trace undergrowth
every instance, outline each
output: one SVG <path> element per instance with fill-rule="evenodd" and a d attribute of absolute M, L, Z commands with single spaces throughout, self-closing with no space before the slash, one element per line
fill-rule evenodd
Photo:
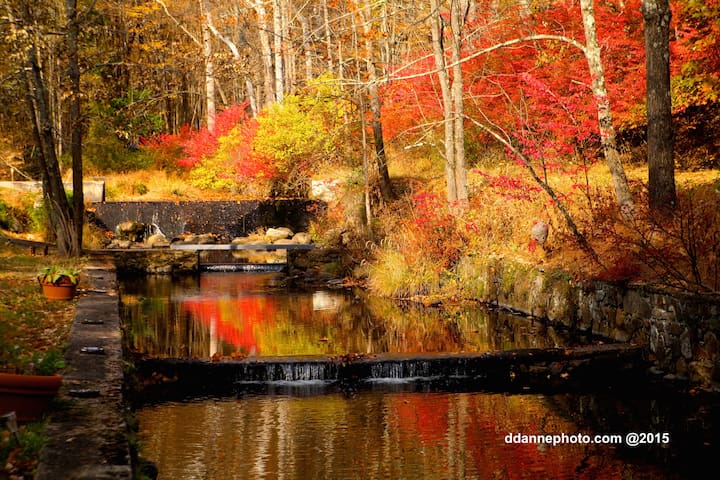
<path fill-rule="evenodd" d="M 720 284 L 720 173 L 714 170 L 677 173 L 678 202 L 674 210 L 664 217 L 649 211 L 643 177 L 646 173 L 642 167 L 630 168 L 628 174 L 636 203 L 631 216 L 622 214 L 614 199 L 609 176 L 604 165 L 595 165 L 575 176 L 562 172 L 547 177 L 597 257 L 590 256 L 581 246 L 548 196 L 525 178 L 520 167 L 503 164 L 470 171 L 469 181 L 473 192 L 467 209 L 459 213 L 451 211 L 442 200 L 441 184 L 419 183 L 392 206 L 386 208 L 380 221 L 385 227 L 385 240 L 373 249 L 371 266 L 368 270 L 368 286 L 376 294 L 405 298 L 420 295 L 437 295 L 454 296 L 463 294 L 454 268 L 460 258 L 467 256 L 498 256 L 524 264 L 567 271 L 575 279 L 617 282 L 639 281 L 696 292 L 718 292 Z M 532 226 L 540 219 L 550 225 L 550 234 L 546 243 L 538 249 L 531 235 Z"/>

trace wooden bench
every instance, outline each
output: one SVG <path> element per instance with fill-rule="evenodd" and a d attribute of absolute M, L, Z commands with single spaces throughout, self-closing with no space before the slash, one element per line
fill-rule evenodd
<path fill-rule="evenodd" d="M 29 249 L 31 255 L 34 256 L 41 252 L 43 256 L 48 256 L 50 248 L 55 248 L 55 245 L 50 244 L 45 242 L 40 242 L 13 238 L 0 235 L 0 240 L 5 241 L 9 243 L 20 247 L 24 247 Z"/>

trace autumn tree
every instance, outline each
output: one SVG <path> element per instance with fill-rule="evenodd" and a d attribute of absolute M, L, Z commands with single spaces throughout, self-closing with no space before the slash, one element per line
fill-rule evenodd
<path fill-rule="evenodd" d="M 378 182 L 383 200 L 391 200 L 394 196 L 388 170 L 387 159 L 381 114 L 381 101 L 379 91 L 379 84 L 378 63 L 387 64 L 387 50 L 372 39 L 378 36 L 373 30 L 378 27 L 374 24 L 376 20 L 373 11 L 371 1 L 363 0 L 362 4 L 357 7 L 363 28 L 364 40 L 363 56 L 365 69 L 368 78 L 367 89 L 371 119 L 370 123 L 372 131 L 375 150 L 375 162 Z M 385 50 L 385 59 L 381 57 Z"/>
<path fill-rule="evenodd" d="M 3 7 L 14 43 L 14 54 L 25 81 L 27 105 L 35 142 L 43 186 L 43 194 L 51 227 L 54 233 L 59 254 L 65 256 L 78 256 L 82 249 L 82 231 L 84 210 L 82 188 L 82 179 L 80 89 L 80 78 L 78 52 L 78 35 L 80 27 L 76 0 L 67 0 L 65 4 L 38 4 L 25 1 L 17 2 L 4 2 Z M 55 120 L 59 114 L 58 106 L 52 102 L 63 85 L 55 83 L 49 69 L 59 62 L 59 52 L 64 48 L 68 53 L 67 73 L 62 77 L 69 79 L 70 104 L 71 154 L 73 160 L 74 212 L 68 200 L 62 178 L 58 156 L 58 148 L 61 142 Z M 64 34 L 57 36 L 58 30 Z"/>
<path fill-rule="evenodd" d="M 79 37 L 82 20 L 78 14 L 77 0 L 66 0 L 65 6 L 67 34 L 66 32 L 68 61 L 67 74 L 69 82 L 69 126 L 71 130 L 70 148 L 72 161 L 73 183 L 72 223 L 73 227 L 72 246 L 69 253 L 75 255 L 82 251 L 83 229 L 85 210 L 84 201 L 82 148 L 83 126 L 81 111 L 81 79 L 79 53 Z"/>
<path fill-rule="evenodd" d="M 672 109 L 670 81 L 670 55 L 669 42 L 671 13 L 669 0 L 644 0 L 642 9 L 645 22 L 646 69 L 647 81 L 647 131 L 648 153 L 648 181 L 649 207 L 655 211 L 666 211 L 672 209 L 676 200 L 674 172 L 673 144 Z"/>
<path fill-rule="evenodd" d="M 585 37 L 585 44 L 583 49 L 588 65 L 591 78 L 591 86 L 597 107 L 597 113 L 600 139 L 606 162 L 610 171 L 616 197 L 617 203 L 628 211 L 633 202 L 629 187 L 618 149 L 609 96 L 607 90 L 603 63 L 601 57 L 601 50 L 597 33 L 593 0 L 580 0 L 580 5 Z"/>
<path fill-rule="evenodd" d="M 441 3 L 437 0 L 430 0 L 430 15 L 432 42 L 436 68 L 442 96 L 444 135 L 444 151 L 447 201 L 452 204 L 466 202 L 468 197 L 465 153 L 464 100 L 462 61 L 463 27 L 470 5 L 468 1 L 450 0 L 450 32 L 446 40 L 445 31 L 447 23 L 441 14 Z M 445 43 L 449 39 L 451 53 L 449 61 L 446 54 Z"/>

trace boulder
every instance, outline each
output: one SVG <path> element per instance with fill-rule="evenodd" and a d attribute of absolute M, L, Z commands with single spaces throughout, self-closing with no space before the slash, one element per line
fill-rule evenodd
<path fill-rule="evenodd" d="M 293 245 L 298 243 L 293 239 L 287 238 L 281 238 L 283 239 L 279 239 L 272 243 L 275 245 Z"/>
<path fill-rule="evenodd" d="M 292 238 L 293 241 L 298 244 L 311 244 L 312 240 L 310 234 L 306 232 L 297 232 Z"/>
<path fill-rule="evenodd" d="M 153 248 L 167 247 L 171 244 L 168 239 L 164 235 L 160 233 L 156 233 L 147 238 L 145 243 L 149 246 Z"/>
<path fill-rule="evenodd" d="M 127 240 L 135 242 L 142 241 L 145 231 L 145 224 L 138 222 L 129 220 L 121 223 L 116 226 L 115 231 L 116 237 L 120 240 Z"/>
<path fill-rule="evenodd" d="M 202 234 L 198 236 L 197 241 L 198 244 L 216 244 L 217 242 L 217 237 L 214 235 L 209 233 L 207 234 Z"/>
<path fill-rule="evenodd" d="M 288 238 L 293 236 L 293 231 L 286 227 L 280 227 L 278 228 L 268 228 L 265 233 L 265 237 L 266 237 L 269 243 L 273 243 L 278 240 Z"/>

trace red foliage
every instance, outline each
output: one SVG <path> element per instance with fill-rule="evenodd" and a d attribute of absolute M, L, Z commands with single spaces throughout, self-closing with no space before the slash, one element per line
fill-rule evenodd
<path fill-rule="evenodd" d="M 225 178 L 233 178 L 239 182 L 249 179 L 272 178 L 276 176 L 278 172 L 273 160 L 264 156 L 253 149 L 252 143 L 257 133 L 258 123 L 255 119 L 248 118 L 247 111 L 247 102 L 228 107 L 216 116 L 215 128 L 211 131 L 206 128 L 197 131 L 191 130 L 189 126 L 184 126 L 178 134 L 162 134 L 143 140 L 143 145 L 159 152 L 163 158 L 175 158 L 178 165 L 185 168 L 192 168 L 200 165 L 203 159 L 216 153 L 218 149 L 220 139 L 226 136 L 235 128 L 240 128 L 235 137 L 239 140 L 228 159 L 227 169 L 224 173 Z"/>
<path fill-rule="evenodd" d="M 456 227 L 455 218 L 450 212 L 446 201 L 434 193 L 421 192 L 413 196 L 412 201 L 414 214 L 412 223 L 406 226 L 412 234 L 411 244 L 407 245 L 410 254 L 425 256 L 434 260 L 442 261 L 442 267 L 448 267 L 454 264 L 459 258 L 465 241 Z"/>
<path fill-rule="evenodd" d="M 588 65 L 583 52 L 566 42 L 550 41 L 534 41 L 493 50 L 463 63 L 463 74 L 466 94 L 465 105 L 466 114 L 477 119 L 486 119 L 512 136 L 530 159 L 556 158 L 570 154 L 591 140 L 598 139 L 597 106 L 592 94 Z M 644 100 L 644 44 L 639 0 L 627 0 L 622 8 L 615 2 L 596 2 L 595 9 L 598 33 L 601 44 L 607 86 L 613 112 L 618 123 L 639 122 Z M 502 17 L 477 14 L 466 27 L 465 32 L 478 32 L 465 43 L 465 58 L 506 41 L 536 34 L 562 35 L 584 44 L 584 31 L 578 2 L 549 2 L 529 17 L 512 8 L 504 9 Z M 383 115 L 385 132 L 391 137 L 440 119 L 442 112 L 436 74 L 427 74 L 392 82 L 386 90 Z M 405 67 L 393 76 L 400 78 L 434 70 L 431 51 L 416 51 L 415 56 L 422 59 L 409 68 Z M 493 6 L 477 7 L 476 12 L 493 12 Z M 480 131 L 477 141 L 488 141 Z"/>
<path fill-rule="evenodd" d="M 213 154 L 217 148 L 219 139 L 224 136 L 239 123 L 244 121 L 248 118 L 247 113 L 248 101 L 239 104 L 230 106 L 217 114 L 215 121 L 215 128 L 211 131 L 206 128 L 195 131 L 188 126 L 183 126 L 178 134 L 160 134 L 150 138 L 142 140 L 142 145 L 150 148 L 180 155 L 177 165 L 190 168 L 200 163 L 204 156 Z"/>
<path fill-rule="evenodd" d="M 506 176 L 505 175 L 493 176 L 478 169 L 475 169 L 471 172 L 479 174 L 485 178 L 489 187 L 493 189 L 497 194 L 507 199 L 520 200 L 526 200 L 530 201 L 536 199 L 536 194 L 543 190 L 537 185 L 532 184 L 523 178 Z"/>
<path fill-rule="evenodd" d="M 216 151 L 219 139 L 224 136 L 239 123 L 247 120 L 247 101 L 238 105 L 233 105 L 218 113 L 215 119 L 215 128 L 211 131 L 206 128 L 191 133 L 182 144 L 185 155 L 186 156 L 178 161 L 181 166 L 190 167 L 194 166 L 201 162 L 204 156 L 211 155 Z"/>
<path fill-rule="evenodd" d="M 238 144 L 236 149 L 233 153 L 234 171 L 234 175 L 239 182 L 244 179 L 273 178 L 278 175 L 278 170 L 272 158 L 269 158 L 253 149 L 252 143 L 257 134 L 258 124 L 257 120 L 253 119 L 248 119 L 239 126 L 240 131 L 238 137 L 243 140 Z"/>

